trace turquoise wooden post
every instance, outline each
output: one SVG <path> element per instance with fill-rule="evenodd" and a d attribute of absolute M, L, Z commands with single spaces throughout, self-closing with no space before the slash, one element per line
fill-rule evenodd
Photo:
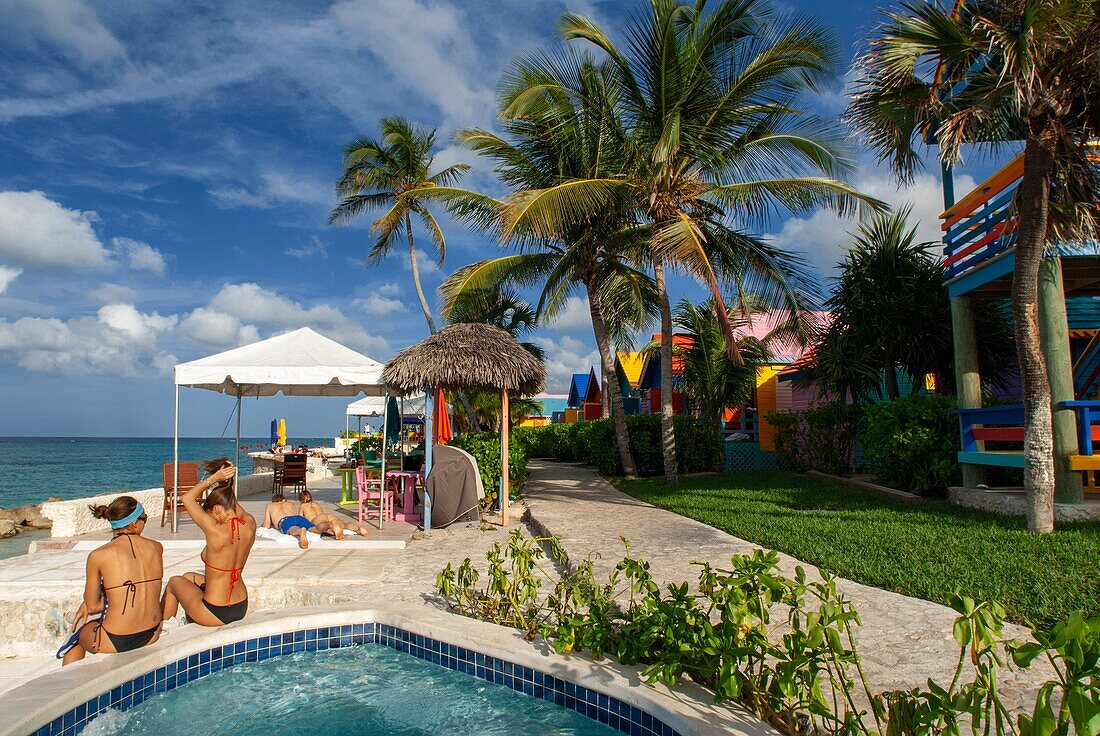
<path fill-rule="evenodd" d="M 427 477 L 432 465 L 433 442 L 434 398 L 434 389 L 429 388 L 425 396 L 425 419 L 424 436 L 425 444 L 423 474 L 425 479 L 424 488 L 424 497 L 423 501 L 424 517 L 423 524 L 425 532 L 431 532 L 431 500 L 427 486 Z"/>

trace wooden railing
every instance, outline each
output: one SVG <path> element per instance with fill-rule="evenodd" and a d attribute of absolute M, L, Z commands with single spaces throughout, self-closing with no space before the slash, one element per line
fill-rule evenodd
<path fill-rule="evenodd" d="M 1011 213 L 1012 199 L 1023 172 L 1023 155 L 1020 154 L 941 215 L 945 246 L 944 250 L 946 278 L 950 280 L 1002 253 L 1015 244 L 1016 217 Z"/>
<path fill-rule="evenodd" d="M 963 454 L 973 457 L 970 453 L 996 455 L 1014 451 L 988 451 L 983 443 L 1022 443 L 1024 439 L 1024 417 L 1023 404 L 1008 405 L 957 410 L 960 426 Z M 1100 440 L 1100 401 L 1065 401 L 1058 404 L 1060 408 L 1074 410 L 1078 432 L 1078 456 L 1093 456 L 1094 444 Z M 996 462 L 990 464 L 1010 464 L 1005 462 Z"/>

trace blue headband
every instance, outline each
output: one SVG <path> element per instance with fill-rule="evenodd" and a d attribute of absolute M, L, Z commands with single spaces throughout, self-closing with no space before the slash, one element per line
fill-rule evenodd
<path fill-rule="evenodd" d="M 144 514 L 144 509 L 141 503 L 138 502 L 135 509 L 127 516 L 118 520 L 109 520 L 110 528 L 117 530 L 127 526 L 135 521 Z"/>

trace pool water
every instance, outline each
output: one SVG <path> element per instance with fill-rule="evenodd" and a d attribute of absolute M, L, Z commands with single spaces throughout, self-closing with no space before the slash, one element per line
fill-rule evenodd
<path fill-rule="evenodd" d="M 382 646 L 370 645 L 284 655 L 262 662 L 239 664 L 151 698 L 126 712 L 108 711 L 89 723 L 82 736 L 130 735 L 217 734 L 249 736 L 388 734 L 394 736 L 442 734 L 610 736 L 619 732 L 570 710 Z"/>

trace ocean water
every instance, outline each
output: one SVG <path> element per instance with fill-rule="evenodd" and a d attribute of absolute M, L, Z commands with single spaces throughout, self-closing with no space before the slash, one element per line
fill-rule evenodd
<path fill-rule="evenodd" d="M 107 493 L 160 487 L 162 483 L 162 463 L 173 460 L 173 438 L 82 438 L 40 437 L 26 438 L 0 437 L 0 508 L 41 502 L 51 497 L 78 498 Z M 180 461 L 198 461 L 223 456 L 234 458 L 235 440 L 231 438 L 180 438 Z M 266 449 L 268 438 L 242 438 L 241 473 L 251 473 L 251 461 L 244 455 L 248 452 Z M 304 442 L 311 446 L 331 446 L 332 439 L 291 437 L 289 441 L 295 445 Z"/>
<path fill-rule="evenodd" d="M 437 734 L 477 734 L 481 736 L 608 736 L 619 732 L 558 705 L 380 646 L 367 646 L 286 655 L 262 662 L 239 664 L 157 696 L 126 712 L 108 711 L 94 719 L 82 733 L 86 736 L 124 735 L 129 736 L 190 736 L 194 734 L 233 734 L 237 736 L 294 736 L 318 733 L 334 736 L 385 734 L 392 736 L 427 736 Z"/>

